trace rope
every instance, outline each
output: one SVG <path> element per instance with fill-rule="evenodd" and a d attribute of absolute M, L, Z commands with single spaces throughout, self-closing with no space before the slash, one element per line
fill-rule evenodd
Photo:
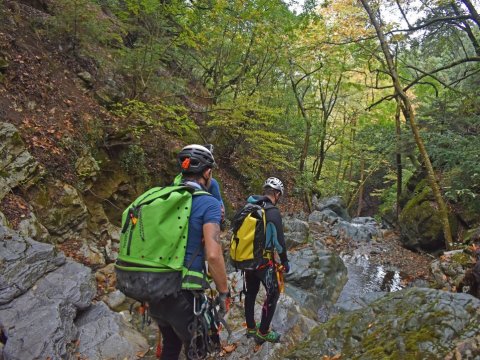
<path fill-rule="evenodd" d="M 220 350 L 219 324 L 225 325 L 230 337 L 230 330 L 224 320 L 220 318 L 211 298 L 207 298 L 206 294 L 194 294 L 194 320 L 189 326 L 189 330 L 192 335 L 192 337 L 188 352 L 188 357 L 193 360 L 201 360 L 206 358 L 206 356 Z"/>

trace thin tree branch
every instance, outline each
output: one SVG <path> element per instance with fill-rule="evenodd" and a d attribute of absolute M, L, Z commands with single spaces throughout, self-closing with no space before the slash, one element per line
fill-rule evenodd
<path fill-rule="evenodd" d="M 449 64 L 436 69 L 429 72 L 424 71 L 415 67 L 411 65 L 407 65 L 407 67 L 411 68 L 421 73 L 422 73 L 422 75 L 415 79 L 408 85 L 402 91 L 406 91 L 414 85 L 416 84 L 422 79 L 428 76 L 432 77 L 433 79 L 433 74 L 456 66 L 462 64 L 469 62 L 480 62 L 480 57 L 468 57 L 470 58 L 465 58 L 451 63 Z"/>

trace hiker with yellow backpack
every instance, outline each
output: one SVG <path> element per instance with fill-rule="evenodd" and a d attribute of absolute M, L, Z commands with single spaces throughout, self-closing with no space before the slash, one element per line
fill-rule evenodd
<path fill-rule="evenodd" d="M 232 221 L 232 230 L 233 234 L 230 249 L 230 258 L 236 269 L 244 271 L 244 282 L 245 302 L 244 306 L 247 329 L 246 336 L 250 338 L 254 338 L 257 344 L 268 342 L 276 343 L 280 341 L 280 334 L 270 328 L 270 326 L 283 285 L 283 273 L 288 273 L 290 269 L 285 242 L 281 215 L 279 210 L 276 206 L 284 192 L 284 185 L 277 177 L 269 177 L 263 184 L 263 196 L 253 195 L 247 199 L 247 204 L 236 213 Z M 262 283 L 266 291 L 266 298 L 263 304 L 260 323 L 256 323 L 254 315 L 256 298 L 260 288 Z M 277 253 L 280 262 L 275 258 Z"/>

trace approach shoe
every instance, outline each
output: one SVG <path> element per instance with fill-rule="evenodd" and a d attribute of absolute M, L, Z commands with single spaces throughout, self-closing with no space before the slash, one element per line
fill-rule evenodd
<path fill-rule="evenodd" d="M 280 340 L 281 335 L 275 331 L 274 330 L 270 330 L 267 334 L 263 334 L 258 330 L 255 335 L 255 340 L 259 345 L 264 343 L 265 342 L 277 343 L 281 341 Z"/>
<path fill-rule="evenodd" d="M 246 334 L 247 338 L 251 338 L 255 337 L 255 336 L 260 325 L 260 323 L 256 323 L 256 327 L 253 329 L 251 329 L 247 327 L 246 332 Z"/>

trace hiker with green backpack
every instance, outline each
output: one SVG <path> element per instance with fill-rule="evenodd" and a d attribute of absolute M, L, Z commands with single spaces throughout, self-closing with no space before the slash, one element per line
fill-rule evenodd
<path fill-rule="evenodd" d="M 216 165 L 212 153 L 203 146 L 193 144 L 183 148 L 177 157 L 182 173 L 182 184 L 161 188 L 154 188 L 141 195 L 125 211 L 122 217 L 122 229 L 119 254 L 116 264 L 117 287 L 128 296 L 148 305 L 151 317 L 157 322 L 162 335 L 161 360 L 178 359 L 183 345 L 187 359 L 201 359 L 220 348 L 219 333 L 224 316 L 229 309 L 230 302 L 225 265 L 220 237 L 221 208 L 219 202 L 208 191 L 212 177 L 212 170 Z M 210 286 L 204 260 L 208 263 L 208 273 L 214 281 L 218 296 L 215 300 L 206 296 L 205 292 Z"/>
<path fill-rule="evenodd" d="M 280 280 L 284 273 L 288 273 L 290 269 L 285 242 L 281 215 L 279 210 L 276 206 L 284 192 L 284 185 L 278 178 L 270 177 L 263 184 L 263 196 L 253 195 L 247 199 L 247 204 L 236 213 L 232 221 L 232 240 L 230 250 L 230 258 L 236 269 L 244 271 L 244 282 L 245 302 L 244 307 L 247 327 L 246 336 L 254 339 L 258 345 L 266 342 L 280 342 L 280 334 L 270 328 L 271 323 L 283 284 Z M 256 298 L 260 287 L 261 282 L 266 290 L 266 297 L 262 309 L 260 322 L 256 323 L 254 319 Z M 278 255 L 280 261 L 276 260 Z"/>
<path fill-rule="evenodd" d="M 222 214 L 221 231 L 225 230 L 225 208 L 221 194 L 219 182 L 216 179 L 212 177 L 209 186 L 206 190 L 215 198 L 220 202 Z M 172 185 L 178 185 L 182 183 L 183 179 L 183 174 L 180 172 L 175 178 Z M 206 144 L 202 145 L 213 154 L 213 150 L 214 148 L 213 144 Z"/>

